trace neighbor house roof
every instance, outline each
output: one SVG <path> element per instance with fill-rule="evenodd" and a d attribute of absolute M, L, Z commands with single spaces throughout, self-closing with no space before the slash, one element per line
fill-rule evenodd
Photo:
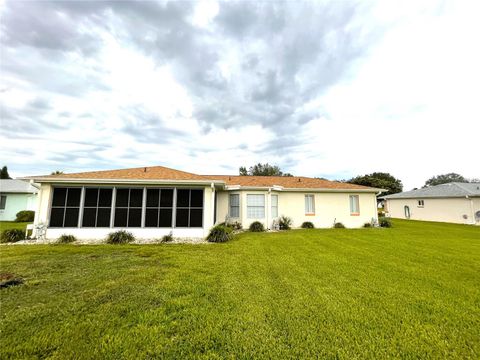
<path fill-rule="evenodd" d="M 443 184 L 405 192 L 394 194 L 389 195 L 381 197 L 381 199 L 394 199 L 417 198 L 451 198 L 471 196 L 480 196 L 480 183 L 466 183 L 450 182 L 452 183 Z"/>
<path fill-rule="evenodd" d="M 288 189 L 329 189 L 333 191 L 350 190 L 377 192 L 382 189 L 371 188 L 359 185 L 313 178 L 303 177 L 259 176 L 214 175 L 200 175 L 161 166 L 155 166 L 151 167 L 143 167 L 126 169 L 98 171 L 64 174 L 38 176 L 28 177 L 38 182 L 77 182 L 81 183 L 86 182 L 90 183 L 101 182 L 150 182 L 154 183 L 159 182 L 166 183 L 170 182 L 191 183 L 213 183 L 230 187 L 259 188 L 272 187 L 276 187 Z"/>
<path fill-rule="evenodd" d="M 36 193 L 38 192 L 38 188 L 30 184 L 30 182 L 21 180 L 11 179 L 0 179 L 0 192 L 3 193 Z"/>

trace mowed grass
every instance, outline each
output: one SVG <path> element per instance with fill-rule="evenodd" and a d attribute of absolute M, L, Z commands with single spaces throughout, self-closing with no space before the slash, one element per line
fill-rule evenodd
<path fill-rule="evenodd" d="M 25 284 L 1 290 L 0 358 L 113 359 L 159 358 L 386 358 L 480 358 L 480 227 L 395 220 L 393 229 L 357 229 L 299 230 L 277 233 L 246 233 L 227 244 L 181 245 L 78 246 L 72 245 L 28 246 L 1 246 L 0 270 L 21 275 L 26 279 Z"/>

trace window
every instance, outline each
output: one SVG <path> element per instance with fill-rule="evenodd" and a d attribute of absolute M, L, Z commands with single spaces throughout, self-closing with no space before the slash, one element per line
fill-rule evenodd
<path fill-rule="evenodd" d="M 263 219 L 265 216 L 265 196 L 262 194 L 247 194 L 247 218 L 252 219 Z"/>
<path fill-rule="evenodd" d="M 117 188 L 116 195 L 114 227 L 141 227 L 142 214 L 143 188 L 134 188 L 130 189 L 126 188 Z"/>
<path fill-rule="evenodd" d="M 418 207 L 424 207 L 424 200 L 418 200 Z"/>
<path fill-rule="evenodd" d="M 357 195 L 351 195 L 349 196 L 350 202 L 350 211 L 351 215 L 358 215 L 360 214 L 359 203 L 359 196 Z"/>
<path fill-rule="evenodd" d="M 271 210 L 272 218 L 277 218 L 278 216 L 278 195 L 271 195 Z"/>
<path fill-rule="evenodd" d="M 314 195 L 305 195 L 305 214 L 308 215 L 314 215 L 315 213 L 315 208 Z"/>
<path fill-rule="evenodd" d="M 173 189 L 159 189 L 147 188 L 146 208 L 145 219 L 145 227 L 172 227 L 173 199 Z"/>
<path fill-rule="evenodd" d="M 109 188 L 86 188 L 85 191 L 84 206 L 82 223 L 82 227 L 110 227 L 110 223 L 112 202 L 112 197 L 113 189 Z"/>
<path fill-rule="evenodd" d="M 81 188 L 54 188 L 53 193 L 52 205 L 50 217 L 50 227 L 78 227 L 78 223 L 80 204 Z"/>
<path fill-rule="evenodd" d="M 229 216 L 233 218 L 238 218 L 240 215 L 240 198 L 239 194 L 230 194 L 229 197 Z"/>
<path fill-rule="evenodd" d="M 7 196 L 5 195 L 1 195 L 0 198 L 0 210 L 4 210 L 6 207 L 6 202 Z"/>
<path fill-rule="evenodd" d="M 189 189 L 177 189 L 177 194 L 176 223 L 176 227 L 203 227 L 203 190 Z"/>

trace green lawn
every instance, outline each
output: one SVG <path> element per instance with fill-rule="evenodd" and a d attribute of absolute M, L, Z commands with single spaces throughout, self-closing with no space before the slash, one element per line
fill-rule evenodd
<path fill-rule="evenodd" d="M 77 246 L 73 245 L 1 246 L 0 271 L 21 274 L 26 280 L 26 284 L 1 290 L 0 358 L 40 358 L 75 359 L 196 358 L 381 358 L 390 357 L 413 358 L 480 358 L 480 227 L 396 220 L 392 229 L 358 229 L 300 230 L 278 233 L 246 233 L 227 244 L 181 245 Z"/>

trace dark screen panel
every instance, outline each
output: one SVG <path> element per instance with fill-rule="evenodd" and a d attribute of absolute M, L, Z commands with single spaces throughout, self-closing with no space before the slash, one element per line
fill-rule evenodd
<path fill-rule="evenodd" d="M 84 206 L 89 207 L 96 207 L 97 205 L 98 189 L 88 188 L 86 190 L 85 188 L 85 193 Z"/>
<path fill-rule="evenodd" d="M 53 208 L 51 209 L 50 220 L 50 226 L 53 227 L 62 227 L 63 225 L 64 208 Z"/>
<path fill-rule="evenodd" d="M 157 227 L 158 225 L 158 209 L 146 209 L 145 220 L 145 227 Z"/>
<path fill-rule="evenodd" d="M 130 192 L 130 207 L 142 207 L 142 201 L 143 193 L 143 189 L 131 189 Z"/>
<path fill-rule="evenodd" d="M 189 202 L 190 190 L 180 189 L 178 189 L 177 192 L 177 207 L 187 207 L 189 206 Z"/>
<path fill-rule="evenodd" d="M 203 207 L 203 190 L 191 190 L 191 201 L 190 206 L 193 207 Z"/>
<path fill-rule="evenodd" d="M 160 190 L 158 189 L 147 189 L 147 193 L 146 206 L 149 207 L 157 207 L 159 206 L 159 202 Z"/>
<path fill-rule="evenodd" d="M 172 227 L 172 209 L 160 209 L 160 216 L 159 223 L 159 227 Z"/>
<path fill-rule="evenodd" d="M 177 209 L 176 216 L 176 227 L 188 227 L 188 223 L 189 223 L 188 219 L 189 215 L 189 210 L 187 209 Z"/>
<path fill-rule="evenodd" d="M 161 192 L 161 197 L 160 206 L 163 207 L 172 207 L 173 205 L 173 189 L 162 189 Z"/>
<path fill-rule="evenodd" d="M 120 210 L 118 207 L 115 211 L 114 226 L 117 227 L 126 227 L 127 225 L 127 218 L 128 210 L 126 209 L 120 208 Z"/>
<path fill-rule="evenodd" d="M 53 195 L 52 206 L 64 206 L 65 204 L 67 188 L 54 188 Z"/>
<path fill-rule="evenodd" d="M 203 223 L 203 209 L 191 209 L 190 212 L 190 227 L 202 227 Z"/>
<path fill-rule="evenodd" d="M 67 206 L 72 207 L 78 207 L 80 206 L 81 188 L 70 188 L 68 189 L 67 200 Z"/>
<path fill-rule="evenodd" d="M 111 208 L 99 208 L 97 212 L 97 227 L 108 227 L 110 226 Z"/>
<path fill-rule="evenodd" d="M 82 227 L 95 227 L 96 212 L 96 208 L 84 208 L 83 214 Z"/>
<path fill-rule="evenodd" d="M 113 190 L 111 189 L 105 188 L 101 188 L 99 191 L 99 197 L 98 206 L 101 207 L 111 207 L 112 200 L 112 196 Z"/>
<path fill-rule="evenodd" d="M 141 225 L 141 218 L 142 210 L 140 209 L 130 208 L 129 211 L 128 223 L 128 227 L 140 227 Z"/>
<path fill-rule="evenodd" d="M 128 205 L 128 203 L 129 189 L 117 189 L 116 196 L 116 207 L 127 207 Z"/>
<path fill-rule="evenodd" d="M 64 227 L 78 227 L 79 209 L 80 208 L 66 208 L 65 212 L 65 216 Z"/>

